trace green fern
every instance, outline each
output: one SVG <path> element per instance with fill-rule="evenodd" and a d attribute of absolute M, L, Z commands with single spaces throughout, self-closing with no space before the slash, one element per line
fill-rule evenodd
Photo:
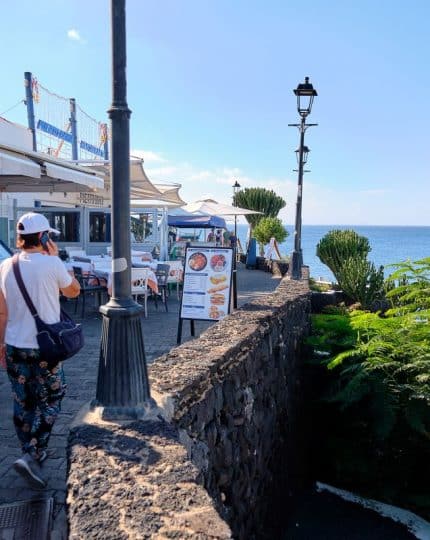
<path fill-rule="evenodd" d="M 371 412 L 372 424 L 375 435 L 379 440 L 387 437 L 398 421 L 407 421 L 411 428 L 422 434 L 427 433 L 426 422 L 430 415 L 430 326 L 424 323 L 413 314 L 384 318 L 372 313 L 357 311 L 345 316 L 328 316 L 320 315 L 314 318 L 314 327 L 320 332 L 326 332 L 325 336 L 320 335 L 318 344 L 333 354 L 323 362 L 337 378 L 332 386 L 326 399 L 340 404 L 342 411 L 365 401 Z M 411 403 L 419 402 L 420 406 L 411 409 Z"/>
<path fill-rule="evenodd" d="M 399 315 L 407 313 L 412 313 L 421 310 L 430 310 L 430 257 L 413 262 L 409 261 L 405 261 L 391 266 L 397 269 L 386 279 L 386 284 L 388 289 L 385 296 L 390 300 L 392 308 L 387 312 L 390 315 Z"/>

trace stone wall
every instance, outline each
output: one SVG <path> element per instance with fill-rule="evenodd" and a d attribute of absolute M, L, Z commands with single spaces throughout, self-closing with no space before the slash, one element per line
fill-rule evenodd
<path fill-rule="evenodd" d="M 277 260 L 268 260 L 264 257 L 258 256 L 256 258 L 256 269 L 269 272 L 277 276 L 284 276 L 288 271 L 289 263 L 284 260 L 275 261 Z M 246 264 L 246 255 L 242 254 L 240 257 L 240 261 L 244 264 Z"/>
<path fill-rule="evenodd" d="M 310 294 L 307 280 L 291 281 L 284 279 L 275 292 L 245 306 L 204 332 L 199 339 L 185 343 L 156 360 L 150 367 L 151 393 L 159 406 L 154 419 L 135 423 L 128 427 L 81 425 L 72 431 L 70 448 L 69 503 L 70 538 L 231 538 L 249 539 L 260 535 L 269 508 L 275 502 L 270 495 L 281 489 L 285 495 L 303 471 L 299 457 L 303 456 L 300 419 L 302 388 L 302 366 L 301 341 L 310 329 Z M 88 534 L 94 518 L 103 534 L 99 536 Z"/>
<path fill-rule="evenodd" d="M 300 344 L 309 327 L 310 303 L 307 281 L 290 281 L 284 279 L 275 293 L 247 305 L 202 334 L 199 340 L 188 342 L 157 360 L 151 367 L 152 391 L 170 421 L 179 428 L 180 438 L 201 475 L 201 481 L 238 538 L 251 538 L 265 516 L 264 501 L 269 502 L 268 494 L 273 488 L 274 479 L 279 477 L 279 457 L 284 456 L 282 474 L 297 471 L 298 463 L 287 463 L 286 452 L 293 459 L 293 449 L 298 442 L 295 424 L 299 402 L 301 365 Z"/>

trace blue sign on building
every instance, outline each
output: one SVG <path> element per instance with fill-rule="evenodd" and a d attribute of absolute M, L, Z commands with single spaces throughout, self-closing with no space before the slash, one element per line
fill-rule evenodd
<path fill-rule="evenodd" d="M 104 158 L 104 151 L 84 141 L 80 141 L 80 148 L 86 151 L 94 154 L 103 158 Z"/>
<path fill-rule="evenodd" d="M 72 145 L 73 139 L 73 134 L 60 129 L 53 125 L 45 121 L 39 119 L 37 123 L 37 129 L 38 129 L 52 136 L 63 140 Z M 80 141 L 80 147 L 81 149 L 96 155 L 102 158 L 106 157 L 105 156 L 104 150 L 84 141 Z"/>
<path fill-rule="evenodd" d="M 72 144 L 72 134 L 64 131 L 44 121 L 39 119 L 37 123 L 37 129 L 41 130 L 50 135 L 60 139 L 64 140 L 70 144 Z"/>

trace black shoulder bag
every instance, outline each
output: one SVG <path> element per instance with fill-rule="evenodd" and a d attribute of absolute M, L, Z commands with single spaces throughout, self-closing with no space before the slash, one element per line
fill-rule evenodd
<path fill-rule="evenodd" d="M 35 320 L 37 331 L 36 338 L 39 346 L 41 359 L 45 360 L 51 365 L 67 359 L 76 354 L 84 346 L 84 337 L 81 325 L 74 322 L 63 309 L 61 310 L 59 323 L 47 324 L 41 319 L 32 301 L 24 284 L 20 270 L 18 255 L 13 255 L 13 270 L 19 288 L 30 311 Z"/>

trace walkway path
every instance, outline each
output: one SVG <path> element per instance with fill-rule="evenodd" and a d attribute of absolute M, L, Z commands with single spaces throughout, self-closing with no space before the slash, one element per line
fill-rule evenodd
<path fill-rule="evenodd" d="M 12 403 L 9 384 L 5 371 L 0 371 L 0 504 L 46 497 L 54 497 L 54 529 L 52 540 L 65 538 L 66 518 L 64 507 L 66 496 L 66 447 L 70 423 L 80 408 L 95 396 L 101 326 L 101 315 L 88 302 L 87 313 L 83 322 L 86 344 L 81 353 L 64 364 L 68 386 L 67 394 L 63 401 L 61 414 L 54 427 L 49 446 L 50 457 L 43 465 L 43 472 L 48 484 L 47 490 L 39 491 L 30 489 L 24 479 L 18 476 L 11 466 L 19 456 L 20 452 L 12 421 Z M 176 345 L 179 304 L 174 291 L 169 298 L 168 305 L 169 310 L 166 314 L 163 304 L 159 303 L 157 312 L 153 302 L 149 302 L 149 315 L 143 324 L 146 355 L 148 364 Z M 258 295 L 273 291 L 279 283 L 279 279 L 273 278 L 271 274 L 254 270 L 247 270 L 241 266 L 238 271 L 238 305 L 242 305 Z M 196 322 L 195 327 L 197 336 L 213 323 Z M 183 328 L 182 342 L 191 339 L 189 324 L 185 321 Z M 2 525 L 0 521 L 0 539 Z"/>

